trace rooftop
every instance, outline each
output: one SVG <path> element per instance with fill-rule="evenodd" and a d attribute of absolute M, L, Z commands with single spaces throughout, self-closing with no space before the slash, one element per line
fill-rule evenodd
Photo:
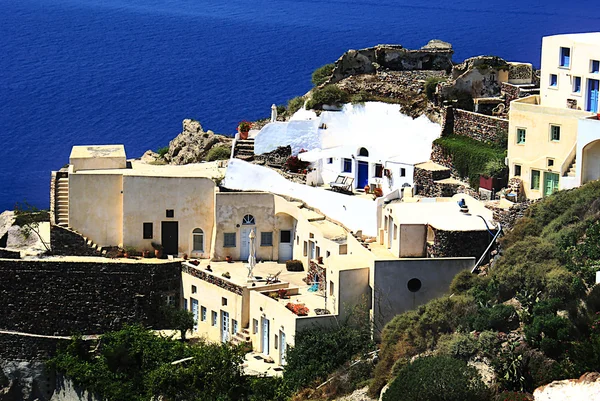
<path fill-rule="evenodd" d="M 109 158 L 120 157 L 124 158 L 126 157 L 124 145 L 92 145 L 90 146 L 73 146 L 71 151 L 70 158 Z"/>
<path fill-rule="evenodd" d="M 220 161 L 188 164 L 186 165 L 165 165 L 151 164 L 134 159 L 129 161 L 131 164 L 131 168 L 117 169 L 100 169 L 77 171 L 77 174 L 102 174 L 100 175 L 114 174 L 126 176 L 140 176 L 163 177 L 196 178 L 215 178 L 225 176 L 226 170 L 226 162 Z"/>
<path fill-rule="evenodd" d="M 589 44 L 594 45 L 600 45 L 600 32 L 590 32 L 586 33 L 576 33 L 556 35 L 549 36 L 549 38 L 559 38 L 569 40 L 576 42 Z"/>

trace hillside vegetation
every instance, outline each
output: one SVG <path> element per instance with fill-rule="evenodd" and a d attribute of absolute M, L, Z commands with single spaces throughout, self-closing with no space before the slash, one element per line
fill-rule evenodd
<path fill-rule="evenodd" d="M 486 275 L 473 275 L 466 271 L 455 278 L 449 291 L 452 295 L 433 300 L 415 310 L 396 316 L 384 329 L 379 360 L 370 389 L 371 395 L 376 395 L 382 387 L 401 372 L 406 372 L 414 356 L 431 355 L 446 356 L 487 367 L 491 390 L 502 399 L 528 399 L 508 392 L 531 393 L 536 387 L 558 379 L 578 377 L 584 372 L 597 370 L 600 365 L 600 286 L 595 285 L 595 272 L 600 264 L 600 182 L 593 182 L 578 189 L 559 192 L 531 206 L 526 214 L 501 241 L 503 252 Z M 427 382 L 411 377 L 410 383 L 422 391 L 429 391 Z M 409 371 L 431 376 L 435 373 L 421 367 Z M 402 394 L 409 394 L 416 389 L 406 389 L 404 384 Z M 469 399 L 479 399 L 480 388 Z M 398 394 L 397 400 L 412 399 Z M 459 399 L 448 396 L 444 400 Z"/>

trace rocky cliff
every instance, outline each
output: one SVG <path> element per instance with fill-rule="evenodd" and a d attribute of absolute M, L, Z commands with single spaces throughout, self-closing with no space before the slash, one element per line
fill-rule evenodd
<path fill-rule="evenodd" d="M 207 155 L 211 148 L 215 146 L 221 146 L 231 148 L 233 138 L 215 134 L 209 130 L 205 132 L 198 121 L 189 119 L 183 120 L 183 131 L 169 143 L 169 149 L 164 158 L 168 163 L 180 165 L 205 161 Z"/>

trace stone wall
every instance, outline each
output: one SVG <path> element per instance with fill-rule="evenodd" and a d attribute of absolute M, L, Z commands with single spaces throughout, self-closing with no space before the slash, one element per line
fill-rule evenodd
<path fill-rule="evenodd" d="M 520 96 L 520 88 L 517 86 L 506 82 L 502 82 L 504 83 L 501 83 L 501 92 L 504 96 L 504 103 L 507 110 L 510 106 L 510 102 L 519 98 Z"/>
<path fill-rule="evenodd" d="M 67 228 L 51 224 L 50 229 L 50 243 L 52 251 L 52 254 L 56 255 L 85 256 L 99 256 L 101 253 L 97 250 L 90 247 L 87 243 L 83 236 Z"/>
<path fill-rule="evenodd" d="M 446 185 L 434 182 L 451 177 L 451 173 L 450 169 L 444 170 L 437 170 L 435 171 L 422 169 L 415 166 L 414 177 L 414 182 L 416 193 L 414 194 L 429 197 L 451 196 L 454 194 L 452 185 Z"/>
<path fill-rule="evenodd" d="M 6 249 L 1 249 L 0 247 L 0 259 L 20 259 L 20 252 L 18 251 L 14 251 Z"/>
<path fill-rule="evenodd" d="M 509 123 L 507 119 L 504 119 L 459 109 L 454 109 L 454 127 L 453 131 L 455 135 L 460 135 L 469 137 L 482 142 L 487 142 L 500 143 L 506 135 L 508 131 Z"/>
<path fill-rule="evenodd" d="M 71 261 L 62 261 L 58 259 L 42 260 L 0 260 L 0 326 L 4 330 L 47 335 L 60 335 L 69 336 L 77 332 L 84 334 L 97 334 L 120 328 L 123 324 L 137 322 L 157 328 L 167 328 L 159 308 L 165 303 L 164 297 L 169 294 L 179 301 L 180 296 L 181 262 L 107 262 L 77 261 L 73 257 Z"/>
<path fill-rule="evenodd" d="M 61 346 L 67 345 L 70 340 L 70 337 L 59 337 L 33 336 L 22 333 L 0 331 L 0 360 L 21 361 L 46 360 L 54 356 L 57 349 Z"/>
<path fill-rule="evenodd" d="M 219 277 L 211 273 L 206 272 L 194 267 L 191 267 L 184 263 L 182 266 L 182 272 L 189 274 L 195 277 L 214 285 L 233 293 L 238 295 L 242 295 L 243 291 L 242 287 L 224 278 Z"/>
<path fill-rule="evenodd" d="M 435 238 L 433 245 L 428 245 L 428 257 L 434 257 L 438 258 L 445 257 L 473 257 L 479 259 L 491 241 L 492 238 L 487 231 L 445 231 L 434 229 Z"/>

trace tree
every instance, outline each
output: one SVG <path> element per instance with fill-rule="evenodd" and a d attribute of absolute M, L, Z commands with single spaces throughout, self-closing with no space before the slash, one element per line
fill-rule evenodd
<path fill-rule="evenodd" d="M 327 81 L 331 75 L 334 69 L 335 64 L 331 63 L 332 64 L 327 64 L 315 70 L 312 75 L 312 82 L 315 86 L 319 86 Z"/>
<path fill-rule="evenodd" d="M 180 331 L 181 337 L 181 341 L 185 341 L 186 336 L 186 332 L 193 329 L 195 323 L 193 313 L 189 311 L 182 309 L 177 308 L 170 306 L 163 306 L 163 312 L 170 327 Z"/>
<path fill-rule="evenodd" d="M 48 253 L 51 251 L 50 247 L 43 238 L 40 231 L 40 223 L 45 222 L 49 222 L 49 212 L 46 210 L 41 210 L 30 204 L 25 201 L 22 203 L 17 203 L 14 210 L 15 218 L 14 224 L 21 227 L 21 232 L 25 239 L 29 238 L 32 232 L 38 237 Z"/>
<path fill-rule="evenodd" d="M 479 401 L 489 400 L 489 393 L 476 369 L 467 365 L 466 362 L 446 356 L 429 356 L 419 358 L 402 368 L 388 389 L 383 396 L 383 401 L 415 401 L 419 400 L 438 401 Z"/>

